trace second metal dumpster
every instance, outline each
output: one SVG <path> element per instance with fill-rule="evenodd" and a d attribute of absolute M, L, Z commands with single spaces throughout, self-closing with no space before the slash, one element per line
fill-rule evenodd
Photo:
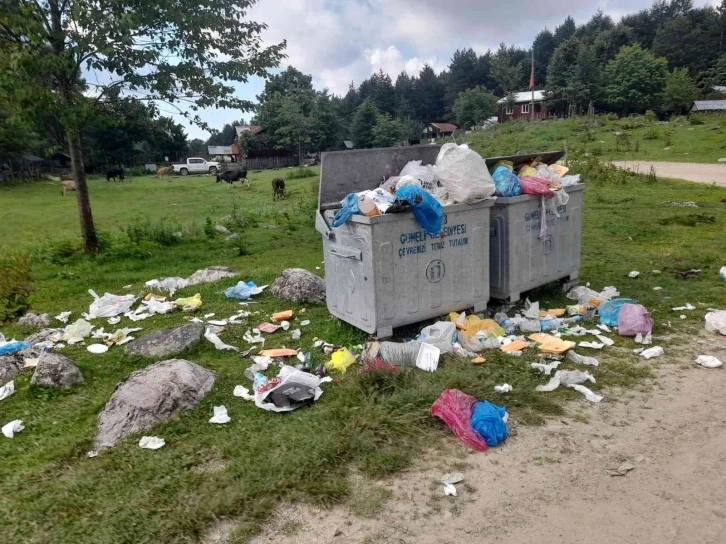
<path fill-rule="evenodd" d="M 580 267 L 581 236 L 582 228 L 582 199 L 583 183 L 565 188 L 570 198 L 567 203 L 558 207 L 556 212 L 547 205 L 543 208 L 541 198 L 531 195 L 503 198 L 497 198 L 490 212 L 490 283 L 491 297 L 504 300 L 517 301 L 523 292 L 563 279 L 576 280 Z M 500 160 L 512 161 L 515 167 L 538 157 L 546 164 L 552 164 L 563 156 L 563 152 L 544 153 L 486 159 L 490 167 Z M 541 233 L 542 221 L 546 221 L 546 231 Z"/>
<path fill-rule="evenodd" d="M 346 223 L 336 228 L 330 226 L 335 211 L 348 193 L 376 188 L 387 177 L 396 175 L 410 160 L 421 160 L 423 165 L 434 164 L 440 146 L 412 146 L 407 147 L 323 153 L 322 157 L 316 229 L 323 234 L 327 307 L 332 315 L 380 338 L 391 336 L 394 328 L 470 308 L 479 311 L 485 310 L 489 297 L 489 210 L 493 203 L 489 200 L 473 204 L 458 204 L 444 207 L 444 224 L 440 236 L 430 237 L 419 224 L 411 212 L 370 217 L 355 215 Z"/>

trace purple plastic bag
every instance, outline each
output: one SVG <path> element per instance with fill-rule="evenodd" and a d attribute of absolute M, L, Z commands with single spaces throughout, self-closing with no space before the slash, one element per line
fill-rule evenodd
<path fill-rule="evenodd" d="M 643 305 L 626 303 L 622 305 L 618 315 L 618 331 L 621 336 L 635 336 L 638 334 L 646 334 L 652 330 L 654 322 L 651 316 Z"/>

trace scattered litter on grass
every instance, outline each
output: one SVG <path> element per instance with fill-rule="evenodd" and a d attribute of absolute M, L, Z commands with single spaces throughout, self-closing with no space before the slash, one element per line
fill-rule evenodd
<path fill-rule="evenodd" d="M 480 356 L 478 356 L 472 359 L 472 363 L 476 365 L 480 365 L 486 362 L 486 359 Z"/>
<path fill-rule="evenodd" d="M 217 350 L 236 351 L 241 351 L 237 347 L 229 345 L 225 343 L 220 339 L 216 333 L 219 329 L 214 329 L 211 327 L 207 327 L 204 334 L 205 339 L 206 339 L 214 345 Z"/>
<path fill-rule="evenodd" d="M 416 367 L 429 372 L 433 372 L 437 370 L 441 351 L 439 348 L 433 345 L 424 342 L 420 344 L 416 358 Z"/>
<path fill-rule="evenodd" d="M 596 358 L 587 356 L 582 356 L 571 350 L 566 354 L 566 358 L 572 362 L 577 364 L 581 364 L 598 367 L 599 366 L 599 362 Z"/>
<path fill-rule="evenodd" d="M 504 408 L 487 401 L 477 401 L 473 406 L 471 411 L 470 422 L 472 428 L 485 442 L 488 447 L 495 447 L 507 437 L 509 433 L 507 424 L 508 418 L 508 414 Z"/>
<path fill-rule="evenodd" d="M 530 363 L 531 368 L 538 370 L 542 373 L 547 376 L 551 375 L 552 370 L 556 370 L 561 363 L 560 361 L 554 361 L 548 364 L 542 363 Z"/>
<path fill-rule="evenodd" d="M 719 272 L 721 278 L 726 281 L 726 266 L 724 266 L 722 267 L 721 268 Z"/>
<path fill-rule="evenodd" d="M 7 382 L 4 386 L 0 387 L 0 401 L 1 401 L 11 396 L 15 391 L 14 381 L 12 380 Z"/>
<path fill-rule="evenodd" d="M 644 345 L 648 345 L 652 344 L 652 334 L 650 330 L 647 334 L 643 335 L 642 333 L 638 333 L 635 337 L 634 341 L 638 344 Z"/>
<path fill-rule="evenodd" d="M 453 389 L 448 389 L 443 391 L 431 407 L 431 412 L 432 416 L 442 419 L 445 423 L 458 438 L 467 445 L 479 451 L 486 451 L 487 445 L 485 441 L 472 427 L 470 419 L 471 419 L 472 407 L 477 401 L 475 397 L 466 394 L 459 390 Z"/>
<path fill-rule="evenodd" d="M 653 358 L 658 357 L 664 354 L 664 349 L 659 346 L 656 346 L 646 349 L 639 354 L 646 359 L 649 359 Z"/>
<path fill-rule="evenodd" d="M 228 320 L 208 320 L 208 324 L 214 326 L 219 327 L 223 327 L 227 325 L 228 325 Z"/>
<path fill-rule="evenodd" d="M 109 347 L 104 344 L 92 344 L 86 347 L 87 351 L 94 354 L 102 354 L 108 351 Z"/>
<path fill-rule="evenodd" d="M 592 383 L 597 383 L 593 375 L 586 371 L 572 370 L 558 370 L 547 384 L 537 386 L 535 390 L 539 392 L 550 392 L 556 390 L 560 385 L 581 384 L 589 380 Z"/>
<path fill-rule="evenodd" d="M 285 311 L 277 312 L 272 315 L 272 321 L 277 322 L 283 322 L 292 318 L 294 314 L 293 310 L 287 310 Z"/>
<path fill-rule="evenodd" d="M 174 301 L 174 305 L 181 307 L 184 312 L 193 312 L 200 308 L 203 304 L 200 293 L 196 293 L 194 296 L 190 297 L 180 298 Z"/>
<path fill-rule="evenodd" d="M 95 450 L 91 450 L 87 452 L 87 457 L 90 458 L 94 458 L 98 456 L 98 452 Z"/>
<path fill-rule="evenodd" d="M 448 484 L 444 486 L 444 495 L 447 496 L 452 496 L 456 497 L 457 495 L 457 491 L 455 486 L 451 484 Z"/>
<path fill-rule="evenodd" d="M 256 330 L 262 332 L 269 334 L 276 332 L 280 327 L 280 326 L 265 322 L 260 324 L 255 327 Z"/>
<path fill-rule="evenodd" d="M 718 332 L 723 335 L 726 335 L 726 310 L 714 310 L 708 312 L 705 316 L 705 330 L 709 332 Z"/>
<path fill-rule="evenodd" d="M 294 340 L 298 340 L 301 338 L 301 334 L 302 334 L 300 329 L 294 329 L 291 334 L 291 338 Z"/>
<path fill-rule="evenodd" d="M 260 355 L 265 356 L 272 358 L 281 357 L 293 357 L 297 355 L 298 351 L 296 350 L 284 348 L 279 348 L 277 349 L 272 349 L 264 350 L 260 351 Z"/>
<path fill-rule="evenodd" d="M 700 269 L 691 269 L 687 270 L 677 271 L 676 274 L 681 277 L 685 279 L 689 279 L 697 276 L 703 271 Z"/>
<path fill-rule="evenodd" d="M 326 364 L 327 368 L 333 371 L 340 372 L 344 372 L 352 365 L 356 362 L 355 358 L 351 352 L 346 348 L 341 348 L 331 353 L 331 359 Z"/>
<path fill-rule="evenodd" d="M 598 403 L 602 401 L 604 397 L 596 394 L 588 388 L 582 385 L 578 384 L 567 384 L 567 388 L 568 387 L 577 391 L 581 393 L 585 396 L 587 400 L 591 402 Z"/>
<path fill-rule="evenodd" d="M 590 342 L 579 342 L 578 347 L 594 349 L 600 350 L 604 347 L 604 343 Z"/>
<path fill-rule="evenodd" d="M 253 331 L 247 330 L 242 338 L 250 344 L 254 344 L 258 343 L 264 346 L 265 338 L 261 336 L 261 332 L 257 329 L 251 330 Z M 254 330 L 254 335 L 253 333 Z"/>
<path fill-rule="evenodd" d="M 304 320 L 300 322 L 300 326 L 303 327 L 310 325 L 311 321 L 309 320 Z"/>
<path fill-rule="evenodd" d="M 64 311 L 66 312 L 61 312 L 59 315 L 55 316 L 55 319 L 63 323 L 67 323 L 72 313 L 71 311 Z"/>
<path fill-rule="evenodd" d="M 165 445 L 165 440 L 161 438 L 154 436 L 143 436 L 140 440 L 138 444 L 140 448 L 154 450 L 159 449 Z"/>
<path fill-rule="evenodd" d="M 654 287 L 653 288 L 654 291 L 658 291 L 662 290 L 662 287 L 658 286 Z"/>
<path fill-rule="evenodd" d="M 659 270 L 652 270 L 651 273 L 654 274 L 659 274 L 662 272 Z"/>
<path fill-rule="evenodd" d="M 84 319 L 79 319 L 65 328 L 61 339 L 69 344 L 75 344 L 81 342 L 90 336 L 92 331 L 92 325 Z"/>
<path fill-rule="evenodd" d="M 85 317 L 89 319 L 114 317 L 128 312 L 137 299 L 136 295 L 121 295 L 121 296 L 105 293 L 101 298 L 94 290 L 90 289 L 88 291 L 94 299 L 89 308 L 89 312 Z"/>
<path fill-rule="evenodd" d="M 255 405 L 264 410 L 280 413 L 290 411 L 316 402 L 324 392 L 319 385 L 324 382 L 319 376 L 303 372 L 287 365 L 282 365 L 278 376 L 269 380 L 265 378 L 259 381 L 255 380 Z"/>
<path fill-rule="evenodd" d="M 6 355 L 14 353 L 31 347 L 31 343 L 14 340 L 8 341 L 0 340 L 0 355 Z"/>
<path fill-rule="evenodd" d="M 209 419 L 209 423 L 214 424 L 225 424 L 231 421 L 231 417 L 228 416 L 227 410 L 225 406 L 213 406 L 213 417 Z"/>
<path fill-rule="evenodd" d="M 169 292 L 169 296 L 173 296 L 176 291 L 186 287 L 206 283 L 212 283 L 224 279 L 235 277 L 237 274 L 233 269 L 221 266 L 213 266 L 208 268 L 198 270 L 188 278 L 173 277 L 165 278 L 160 280 L 154 279 L 146 282 L 145 286 L 156 290 Z"/>
<path fill-rule="evenodd" d="M 628 277 L 633 278 L 637 278 L 640 274 L 640 272 L 638 271 L 631 271 L 628 275 Z"/>
<path fill-rule="evenodd" d="M 121 319 L 121 317 L 120 316 L 117 316 L 109 318 L 107 320 L 110 325 L 114 325 L 119 323 Z"/>
<path fill-rule="evenodd" d="M 696 358 L 696 363 L 706 368 L 719 368 L 724 364 L 719 359 L 713 356 L 701 355 Z"/>
<path fill-rule="evenodd" d="M 239 281 L 236 285 L 229 288 L 225 291 L 226 297 L 238 300 L 247 300 L 251 297 L 261 293 L 267 286 L 258 287 L 253 281 L 243 282 L 245 281 Z"/>
<path fill-rule="evenodd" d="M 682 314 L 678 317 L 682 320 L 688 319 L 686 318 L 688 317 L 684 314 Z"/>
<path fill-rule="evenodd" d="M 608 347 L 614 345 L 614 341 L 611 339 L 602 335 L 596 335 L 597 338 L 603 345 Z"/>
<path fill-rule="evenodd" d="M 506 393 L 511 392 L 513 388 L 510 384 L 505 383 L 503 384 L 494 386 L 494 390 L 499 393 Z"/>
<path fill-rule="evenodd" d="M 290 326 L 290 322 L 285 320 L 280 323 L 281 328 L 285 331 L 289 330 Z"/>
<path fill-rule="evenodd" d="M 675 311 L 691 311 L 696 309 L 696 307 L 689 303 L 685 303 L 687 304 L 685 306 L 673 307 L 672 310 Z"/>
<path fill-rule="evenodd" d="M 205 314 L 204 317 L 205 319 L 209 319 L 215 316 L 215 313 L 207 313 L 209 314 Z"/>
<path fill-rule="evenodd" d="M 453 485 L 464 481 L 465 477 L 462 473 L 458 472 L 453 473 L 448 473 L 444 475 L 440 478 L 440 482 L 444 485 Z"/>
<path fill-rule="evenodd" d="M 21 432 L 25 428 L 23 424 L 23 420 L 16 419 L 4 425 L 1 430 L 4 436 L 11 439 L 13 438 L 15 434 Z"/>

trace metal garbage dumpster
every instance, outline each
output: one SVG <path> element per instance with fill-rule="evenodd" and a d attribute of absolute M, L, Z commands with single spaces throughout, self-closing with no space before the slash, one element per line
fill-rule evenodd
<path fill-rule="evenodd" d="M 335 213 L 346 194 L 377 188 L 383 180 L 396 175 L 410 160 L 421 160 L 423 164 L 434 164 L 440 148 L 437 144 L 407 147 L 331 152 L 322 155 L 316 228 L 323 236 L 327 306 L 332 315 L 380 338 L 391 336 L 394 328 L 470 308 L 483 312 L 489 299 L 489 210 L 494 201 L 488 200 L 473 204 L 458 204 L 444 207 L 444 223 L 441 234 L 435 238 L 428 235 L 410 212 L 369 217 L 356 214 L 346 223 L 336 228 L 330 226 Z"/>
<path fill-rule="evenodd" d="M 547 204 L 543 209 L 541 198 L 533 195 L 523 195 L 515 197 L 497 198 L 490 212 L 490 289 L 492 298 L 513 301 L 517 301 L 523 292 L 563 279 L 577 279 L 581 261 L 582 199 L 583 183 L 565 188 L 570 198 L 567 204 L 558 206 L 556 214 Z M 539 156 L 544 164 L 552 164 L 565 155 L 563 151 L 486 159 L 490 168 L 501 160 L 513 161 L 515 168 Z M 542 220 L 546 221 L 546 231 L 541 238 Z"/>

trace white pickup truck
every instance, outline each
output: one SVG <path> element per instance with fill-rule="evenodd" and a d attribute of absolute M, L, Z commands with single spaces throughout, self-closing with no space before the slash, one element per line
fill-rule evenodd
<path fill-rule="evenodd" d="M 215 174 L 219 171 L 221 166 L 220 163 L 208 161 L 201 158 L 188 158 L 185 163 L 177 164 L 172 165 L 175 173 L 178 173 L 185 176 L 191 173 L 204 173 Z"/>

